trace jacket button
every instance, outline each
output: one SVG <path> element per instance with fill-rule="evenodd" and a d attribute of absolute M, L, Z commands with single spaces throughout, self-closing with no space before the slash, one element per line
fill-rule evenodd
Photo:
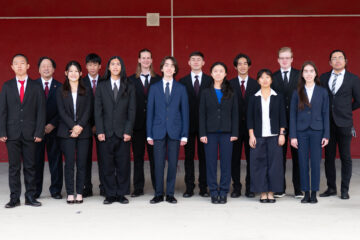
<path fill-rule="evenodd" d="M 23 122 L 22 118 L 20 121 L 21 122 Z"/>
<path fill-rule="evenodd" d="M 23 109 L 20 109 L 20 111 L 23 111 Z"/>
<path fill-rule="evenodd" d="M 218 120 L 219 119 L 222 117 L 218 116 Z"/>

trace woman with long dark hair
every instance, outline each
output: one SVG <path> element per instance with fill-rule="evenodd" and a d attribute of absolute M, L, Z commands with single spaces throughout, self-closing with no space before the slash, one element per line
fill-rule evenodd
<path fill-rule="evenodd" d="M 226 78 L 227 72 L 227 68 L 225 64 L 221 62 L 215 62 L 210 69 L 213 81 L 210 87 L 202 91 L 200 99 L 199 114 L 199 131 L 200 141 L 205 144 L 205 149 L 207 176 L 207 182 L 209 187 L 211 198 L 211 202 L 215 204 L 219 203 L 224 204 L 227 202 L 227 194 L 229 191 L 231 179 L 231 162 L 233 141 L 236 141 L 238 137 L 238 106 L 236 94 L 231 87 Z M 220 184 L 217 183 L 217 163 L 219 150 L 220 152 L 220 161 L 221 173 Z"/>
<path fill-rule="evenodd" d="M 81 78 L 82 73 L 80 64 L 75 61 L 71 61 L 66 65 L 65 74 L 65 80 L 63 86 L 57 90 L 57 102 L 59 115 L 60 117 L 57 135 L 60 138 L 61 148 L 65 158 L 65 183 L 67 195 L 67 203 L 83 203 L 83 192 L 85 177 L 86 162 L 89 143 L 91 135 L 91 127 L 89 121 L 91 110 L 91 93 L 89 88 L 86 88 Z M 76 161 L 76 189 L 74 192 L 74 167 Z"/>
<path fill-rule="evenodd" d="M 327 144 L 330 136 L 329 121 L 329 97 L 326 89 L 321 87 L 317 68 L 313 62 L 309 61 L 303 63 L 300 73 L 300 77 L 297 90 L 292 96 L 290 112 L 290 131 L 291 145 L 298 149 L 300 172 L 301 187 L 305 194 L 304 198 L 301 201 L 301 203 L 317 203 L 317 199 L 316 194 L 319 190 L 320 178 L 320 165 L 322 150 Z M 310 188 L 309 163 L 309 154 L 310 156 L 311 178 L 311 186 Z"/>

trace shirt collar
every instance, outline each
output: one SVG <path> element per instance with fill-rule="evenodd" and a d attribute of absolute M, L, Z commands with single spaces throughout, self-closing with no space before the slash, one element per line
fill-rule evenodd
<path fill-rule="evenodd" d="M 271 90 L 270 97 L 272 95 L 277 96 L 277 94 L 272 88 Z M 254 95 L 257 96 L 261 96 L 262 98 L 261 89 Z"/>
<path fill-rule="evenodd" d="M 248 74 L 245 79 L 243 79 L 238 75 L 238 78 L 241 84 L 241 81 L 245 80 L 244 81 L 246 82 L 243 84 L 246 84 L 248 80 Z"/>
<path fill-rule="evenodd" d="M 46 82 L 50 83 L 48 85 L 50 88 L 51 83 L 53 79 L 54 78 L 50 78 L 50 80 L 46 81 L 41 77 L 42 82 L 43 86 L 45 86 L 45 82 Z"/>
<path fill-rule="evenodd" d="M 199 82 L 201 80 L 203 72 L 202 74 L 202 70 L 200 73 L 196 74 L 194 72 L 191 71 L 191 78 L 194 79 L 195 79 L 195 77 L 196 75 L 199 76 Z"/>
<path fill-rule="evenodd" d="M 346 71 L 346 69 L 345 69 L 339 73 L 342 75 L 340 76 L 344 76 Z M 333 74 L 331 75 L 335 74 L 334 70 L 333 69 L 331 73 Z"/>
<path fill-rule="evenodd" d="M 25 83 L 26 83 L 28 79 L 28 74 L 25 78 Z M 18 83 L 19 80 L 17 76 L 16 75 L 16 80 Z"/>
<path fill-rule="evenodd" d="M 285 69 L 280 68 L 281 73 L 284 74 L 284 71 L 288 71 L 288 73 L 290 73 L 292 69 L 291 67 L 287 70 L 283 70 Z"/>
<path fill-rule="evenodd" d="M 97 76 L 93 79 L 90 75 L 89 73 L 88 75 L 88 79 L 89 77 L 90 81 L 94 80 L 98 81 L 99 75 L 98 73 Z"/>

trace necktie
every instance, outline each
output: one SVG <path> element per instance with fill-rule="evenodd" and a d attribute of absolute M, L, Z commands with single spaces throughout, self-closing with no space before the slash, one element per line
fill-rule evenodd
<path fill-rule="evenodd" d="M 44 89 L 46 98 L 47 100 L 49 93 L 49 84 L 48 86 L 49 82 L 45 82 L 45 91 Z"/>
<path fill-rule="evenodd" d="M 289 83 L 289 79 L 288 81 L 287 73 L 290 71 L 285 71 L 283 72 L 284 74 L 284 83 L 287 84 Z"/>
<path fill-rule="evenodd" d="M 338 76 L 342 73 L 339 73 L 339 74 L 333 73 L 334 77 L 332 84 L 331 91 L 334 96 L 336 93 L 335 89 L 336 83 Z"/>
<path fill-rule="evenodd" d="M 166 85 L 165 91 L 165 95 L 166 103 L 168 104 L 169 103 L 170 95 L 169 82 L 167 82 Z"/>
<path fill-rule="evenodd" d="M 244 82 L 245 84 L 245 80 L 242 80 L 241 83 L 241 90 L 242 98 L 246 98 L 245 97 L 246 92 Z"/>
<path fill-rule="evenodd" d="M 145 76 L 144 87 L 144 94 L 147 95 L 149 86 L 149 81 L 148 80 L 149 74 L 144 75 L 143 73 L 142 75 L 144 78 Z"/>
<path fill-rule="evenodd" d="M 194 88 L 194 90 L 197 97 L 199 93 L 199 86 L 200 88 L 199 79 L 198 80 L 199 76 L 197 75 L 195 75 Z"/>
<path fill-rule="evenodd" d="M 93 86 L 92 87 L 93 93 L 95 96 L 96 88 L 96 80 L 94 79 L 92 80 Z"/>
<path fill-rule="evenodd" d="M 116 101 L 118 93 L 118 88 L 116 83 L 114 83 L 113 94 L 114 94 L 114 98 Z"/>
<path fill-rule="evenodd" d="M 24 95 L 24 86 L 25 80 L 18 80 L 21 85 L 20 90 L 20 99 L 21 103 L 23 103 Z"/>

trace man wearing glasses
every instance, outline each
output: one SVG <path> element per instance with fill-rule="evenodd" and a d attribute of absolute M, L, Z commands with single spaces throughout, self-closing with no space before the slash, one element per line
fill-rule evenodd
<path fill-rule="evenodd" d="M 352 173 L 352 163 L 350 146 L 352 137 L 353 125 L 353 118 L 352 111 L 360 107 L 360 81 L 358 77 L 346 70 L 347 59 L 343 50 L 335 50 L 330 53 L 329 63 L 332 68 L 332 71 L 322 74 L 320 78 L 322 85 L 328 90 L 330 103 L 330 136 L 329 143 L 325 148 L 325 171 L 328 189 L 323 193 L 319 197 L 326 197 L 338 194 L 337 193 L 336 182 L 336 170 L 335 166 L 336 150 L 336 145 L 338 145 L 341 163 L 341 199 L 349 199 L 350 197 L 348 193 L 350 180 Z"/>

